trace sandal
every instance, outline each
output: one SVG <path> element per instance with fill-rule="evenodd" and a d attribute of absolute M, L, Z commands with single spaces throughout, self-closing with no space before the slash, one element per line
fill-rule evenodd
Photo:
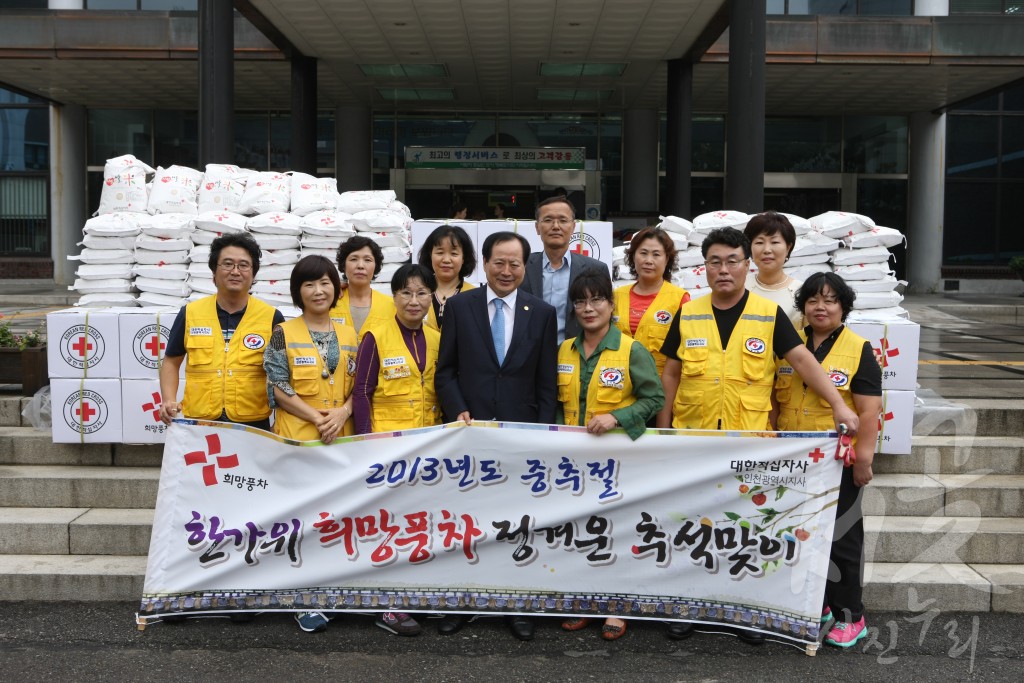
<path fill-rule="evenodd" d="M 606 621 L 602 628 L 602 638 L 609 641 L 615 640 L 623 636 L 626 632 L 626 621 L 615 619 L 620 622 L 620 625 L 608 623 L 612 620 L 606 620 Z"/>
<path fill-rule="evenodd" d="M 577 631 L 583 629 L 592 621 L 588 618 L 575 617 L 563 621 L 561 626 L 563 630 L 570 631 Z"/>

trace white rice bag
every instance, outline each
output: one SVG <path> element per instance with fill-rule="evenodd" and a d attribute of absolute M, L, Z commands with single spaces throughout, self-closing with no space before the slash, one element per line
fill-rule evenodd
<path fill-rule="evenodd" d="M 203 172 L 183 166 L 173 165 L 165 169 L 161 167 L 157 169 L 149 196 L 147 208 L 149 214 L 181 213 L 195 215 L 198 211 L 197 199 L 199 186 L 203 179 Z"/>
<path fill-rule="evenodd" d="M 836 211 L 828 211 L 808 219 L 811 225 L 815 231 L 828 237 L 841 238 L 858 233 L 867 231 L 876 226 L 874 221 L 868 217 L 859 214 Z"/>
<path fill-rule="evenodd" d="M 209 245 L 201 244 L 193 247 L 189 253 L 189 258 L 192 263 L 196 262 L 207 263 L 210 256 L 211 250 Z"/>
<path fill-rule="evenodd" d="M 696 217 L 692 223 L 693 227 L 698 231 L 706 234 L 712 230 L 725 227 L 732 227 L 741 230 L 745 227 L 750 217 L 747 213 L 731 210 L 718 210 L 720 211 L 709 212 Z"/>
<path fill-rule="evenodd" d="M 198 211 L 201 215 L 207 212 L 226 211 L 237 212 L 245 189 L 244 179 L 226 176 L 212 177 L 208 174 L 203 180 L 198 193 Z"/>
<path fill-rule="evenodd" d="M 399 263 L 408 262 L 411 257 L 411 249 L 408 247 L 384 247 L 382 250 L 384 263 Z"/>
<path fill-rule="evenodd" d="M 116 278 L 123 279 L 127 279 L 131 277 L 133 267 L 131 263 L 118 263 L 114 264 L 81 264 L 76 270 L 76 276 L 81 279 L 91 280 L 98 279 L 111 279 Z"/>
<path fill-rule="evenodd" d="M 361 233 L 382 247 L 409 247 L 411 242 L 410 239 L 406 233 L 397 231 L 389 233 L 385 232 L 377 233 Z"/>
<path fill-rule="evenodd" d="M 385 263 L 380 267 L 380 271 L 374 279 L 376 282 L 391 282 L 391 278 L 393 278 L 398 271 L 398 269 L 405 265 L 404 263 Z"/>
<path fill-rule="evenodd" d="M 119 211 L 145 213 L 148 202 L 148 192 L 146 177 L 155 172 L 153 168 L 129 154 L 107 160 L 104 169 L 104 176 L 98 214 L 108 214 Z"/>
<path fill-rule="evenodd" d="M 411 217 L 411 211 L 408 206 L 396 199 L 390 202 L 385 208 L 391 211 L 401 213 Z"/>
<path fill-rule="evenodd" d="M 831 252 L 831 260 L 833 264 L 837 266 L 858 264 L 863 263 L 886 263 L 893 255 L 885 247 L 879 246 L 854 249 L 850 248 L 841 248 Z"/>
<path fill-rule="evenodd" d="M 217 288 L 213 282 L 212 277 L 201 278 L 194 278 L 190 277 L 187 283 L 193 292 L 199 292 L 208 295 L 217 293 Z"/>
<path fill-rule="evenodd" d="M 261 265 L 258 274 L 259 281 L 266 280 L 289 280 L 294 266 L 290 264 L 280 265 Z M 207 273 L 209 272 L 207 268 Z"/>
<path fill-rule="evenodd" d="M 87 220 L 83 228 L 83 233 L 95 236 L 106 237 L 117 237 L 134 236 L 140 233 L 139 217 L 142 215 L 137 213 L 117 212 L 108 214 L 102 214 Z"/>
<path fill-rule="evenodd" d="M 188 237 L 194 230 L 193 220 L 196 216 L 183 213 L 166 213 L 157 215 L 145 217 L 140 224 L 142 233 L 148 235 L 156 237 L 173 238 Z"/>
<path fill-rule="evenodd" d="M 311 255 L 318 255 L 323 256 L 334 262 L 336 261 L 337 253 L 337 248 L 327 248 L 307 247 L 303 247 L 301 251 L 301 256 L 304 257 Z"/>
<path fill-rule="evenodd" d="M 244 185 L 248 176 L 256 172 L 253 170 L 242 168 L 232 164 L 206 164 L 204 177 L 215 179 L 225 178 L 235 180 L 240 182 Z"/>
<path fill-rule="evenodd" d="M 290 299 L 290 281 L 286 279 L 280 280 L 267 281 L 261 280 L 254 283 L 251 291 L 255 295 L 261 297 L 265 296 L 269 294 L 274 294 L 286 296 Z"/>
<path fill-rule="evenodd" d="M 839 275 L 845 280 L 876 280 L 888 277 L 894 274 L 889 268 L 888 263 L 872 263 L 870 264 L 861 264 L 836 267 L 834 272 Z"/>
<path fill-rule="evenodd" d="M 309 214 L 301 219 L 301 227 L 304 234 L 330 236 L 341 236 L 346 239 L 357 234 L 351 223 L 351 214 L 332 211 L 318 211 Z"/>
<path fill-rule="evenodd" d="M 906 285 L 907 281 L 898 280 L 893 276 L 889 276 L 884 278 L 875 280 L 852 280 L 847 283 L 857 294 L 864 293 L 885 292 L 895 290 L 898 285 Z"/>
<path fill-rule="evenodd" d="M 794 229 L 795 234 L 798 236 L 806 234 L 812 231 L 813 227 L 808 219 L 792 214 L 779 212 L 789 220 Z"/>
<path fill-rule="evenodd" d="M 187 250 L 175 251 L 156 251 L 145 249 L 137 249 L 134 256 L 137 263 L 144 264 L 177 263 L 188 263 L 189 258 Z"/>
<path fill-rule="evenodd" d="M 791 257 L 785 264 L 784 268 L 794 268 L 809 265 L 829 263 L 830 257 L 830 252 L 823 252 L 805 256 Z"/>
<path fill-rule="evenodd" d="M 262 256 L 260 260 L 261 266 L 266 265 L 273 265 L 294 264 L 300 259 L 302 255 L 299 249 L 284 249 L 280 250 L 263 252 Z"/>
<path fill-rule="evenodd" d="M 269 212 L 250 217 L 246 222 L 246 227 L 250 232 L 255 233 L 290 235 L 300 235 L 302 231 L 301 218 L 292 214 L 279 212 Z"/>
<path fill-rule="evenodd" d="M 134 307 L 139 305 L 135 295 L 128 293 L 90 293 L 82 296 L 75 304 L 75 306 L 93 308 L 116 307 Z"/>
<path fill-rule="evenodd" d="M 291 184 L 289 178 L 286 174 L 277 172 L 255 172 L 247 177 L 244 192 L 237 209 L 239 213 L 250 215 L 276 212 L 288 213 L 290 205 Z"/>
<path fill-rule="evenodd" d="M 278 235 L 262 233 L 253 233 L 252 236 L 263 250 L 297 249 L 300 245 L 298 236 L 294 235 Z"/>
<path fill-rule="evenodd" d="M 132 274 L 141 278 L 149 278 L 175 280 L 186 280 L 188 272 L 188 264 L 180 263 L 159 263 L 155 264 L 137 264 L 133 267 Z"/>
<path fill-rule="evenodd" d="M 880 309 L 896 307 L 901 303 L 904 297 L 897 291 L 892 290 L 883 292 L 858 292 L 853 305 L 853 309 Z"/>
<path fill-rule="evenodd" d="M 291 212 L 296 215 L 301 216 L 317 211 L 336 208 L 338 198 L 337 187 L 337 182 L 335 178 L 318 178 L 304 173 L 294 172 L 291 178 Z"/>
<path fill-rule="evenodd" d="M 356 231 L 363 232 L 390 232 L 402 230 L 411 230 L 413 220 L 403 214 L 384 210 L 370 210 L 353 214 L 349 222 Z"/>
<path fill-rule="evenodd" d="M 833 251 L 839 246 L 840 241 L 815 232 L 811 232 L 797 238 L 794 248 L 790 255 L 791 257 L 808 256 Z"/>
<path fill-rule="evenodd" d="M 205 211 L 194 218 L 194 225 L 197 231 L 206 231 L 221 234 L 233 232 L 246 232 L 246 218 L 239 213 L 223 210 L 221 211 Z"/>
<path fill-rule="evenodd" d="M 192 240 L 186 237 L 174 238 L 156 237 L 143 233 L 136 238 L 136 248 L 154 251 L 171 251 L 190 250 L 193 246 Z"/>
<path fill-rule="evenodd" d="M 140 277 L 136 277 L 134 284 L 137 289 L 143 292 L 153 292 L 163 294 L 170 296 L 185 297 L 191 293 L 191 289 L 185 280 Z"/>
<path fill-rule="evenodd" d="M 99 236 L 91 234 L 85 234 L 83 241 L 78 243 L 78 246 L 83 246 L 90 249 L 96 249 L 100 250 L 109 249 L 133 249 L 135 245 L 136 236 L 113 237 Z"/>
<path fill-rule="evenodd" d="M 320 235 L 303 235 L 301 239 L 301 247 L 303 250 L 310 249 L 336 249 L 343 243 L 349 239 L 349 235 L 326 236 Z"/>
<path fill-rule="evenodd" d="M 155 292 L 144 292 L 139 292 L 138 299 L 139 306 L 148 307 L 170 307 L 179 308 L 184 305 L 188 300 L 184 297 L 171 296 Z"/>
<path fill-rule="evenodd" d="M 801 282 L 805 281 L 813 274 L 821 272 L 832 272 L 833 268 L 829 263 L 825 262 L 810 264 L 792 267 L 788 266 L 783 269 L 786 274 Z"/>
<path fill-rule="evenodd" d="M 132 250 L 112 249 L 93 249 L 85 248 L 77 255 L 73 255 L 67 256 L 68 260 L 78 260 L 85 264 L 122 264 L 126 263 L 131 264 L 134 260 L 134 254 Z"/>
<path fill-rule="evenodd" d="M 93 293 L 98 293 L 131 292 L 131 280 L 123 278 L 110 278 L 108 279 L 76 279 L 73 285 L 67 288 L 84 294 Z"/>
<path fill-rule="evenodd" d="M 690 247 L 677 251 L 677 268 L 694 267 L 702 266 L 704 261 L 704 257 L 699 247 Z"/>
<path fill-rule="evenodd" d="M 892 247 L 902 243 L 906 242 L 906 237 L 898 230 L 886 227 L 876 226 L 870 230 L 843 237 L 844 242 L 849 246 L 853 248 L 863 248 L 876 246 L 887 247 Z"/>
<path fill-rule="evenodd" d="M 683 218 L 671 215 L 669 216 L 661 216 L 660 219 L 659 227 L 671 233 L 681 235 L 684 239 L 689 237 L 695 230 L 693 223 Z"/>
<path fill-rule="evenodd" d="M 381 190 L 377 191 L 350 191 L 341 193 L 337 200 L 337 208 L 341 211 L 353 214 L 362 211 L 374 209 L 389 209 L 392 202 L 396 202 L 396 193 L 391 190 Z"/>

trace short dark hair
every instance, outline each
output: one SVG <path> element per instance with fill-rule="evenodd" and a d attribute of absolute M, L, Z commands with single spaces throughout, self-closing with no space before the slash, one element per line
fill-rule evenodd
<path fill-rule="evenodd" d="M 339 246 L 337 254 L 337 266 L 342 278 L 347 279 L 345 272 L 345 263 L 347 259 L 351 254 L 364 248 L 369 247 L 375 261 L 374 278 L 378 275 L 382 268 L 383 264 L 383 253 L 379 245 L 371 239 L 362 235 L 357 235 L 350 238 Z"/>
<path fill-rule="evenodd" d="M 744 233 L 733 227 L 725 227 L 712 230 L 703 241 L 701 245 L 702 256 L 706 259 L 709 248 L 714 245 L 719 244 L 734 248 L 742 247 L 744 254 L 744 258 L 750 258 L 751 251 L 750 242 L 744 234 Z"/>
<path fill-rule="evenodd" d="M 531 253 L 530 243 L 522 235 L 509 231 L 498 231 L 488 236 L 484 241 L 481 250 L 485 262 L 489 262 L 493 248 L 497 244 L 514 240 L 518 240 L 522 246 L 523 254 L 523 263 L 525 265 Z"/>
<path fill-rule="evenodd" d="M 255 239 L 249 233 L 237 232 L 223 234 L 214 239 L 210 246 L 210 252 L 208 263 L 211 272 L 216 272 L 221 251 L 227 247 L 238 247 L 247 251 L 252 259 L 252 271 L 254 278 L 258 272 L 262 251 Z"/>
<path fill-rule="evenodd" d="M 449 212 L 449 217 L 453 218 L 459 213 L 465 210 L 469 211 L 466 204 L 461 202 L 455 202 L 452 206 Z"/>
<path fill-rule="evenodd" d="M 539 218 L 540 208 L 557 203 L 561 203 L 566 205 L 570 208 L 570 212 L 574 220 L 575 218 L 575 208 L 571 201 L 564 194 L 553 196 L 538 203 L 535 210 L 535 220 Z"/>
<path fill-rule="evenodd" d="M 570 301 L 586 298 L 588 296 L 601 296 L 613 302 L 613 292 L 612 283 L 607 268 L 588 266 L 581 271 L 572 281 L 569 286 L 568 295 Z"/>
<path fill-rule="evenodd" d="M 421 248 L 418 257 L 419 264 L 432 271 L 433 267 L 431 256 L 433 251 L 443 240 L 447 239 L 454 245 L 459 246 L 462 252 L 463 263 L 458 276 L 463 279 L 474 272 L 476 265 L 475 250 L 471 239 L 466 231 L 462 227 L 450 225 L 441 225 L 428 235 Z"/>
<path fill-rule="evenodd" d="M 431 270 L 418 263 L 409 263 L 401 266 L 394 274 L 391 281 L 391 289 L 393 294 L 405 288 L 411 279 L 420 279 L 427 288 L 432 292 L 436 290 L 436 280 Z"/>
<path fill-rule="evenodd" d="M 747 239 L 752 243 L 756 237 L 762 234 L 769 236 L 779 233 L 788 247 L 787 260 L 795 245 L 796 239 L 796 233 L 789 219 L 783 214 L 773 211 L 766 211 L 751 217 L 743 232 Z"/>
<path fill-rule="evenodd" d="M 665 251 L 667 258 L 666 268 L 663 274 L 663 279 L 670 282 L 678 260 L 678 252 L 670 235 L 663 229 L 656 227 L 646 227 L 637 233 L 631 238 L 630 243 L 625 252 L 625 262 L 634 278 L 638 277 L 635 265 L 634 253 L 641 243 L 649 239 L 654 239 L 659 242 Z"/>
<path fill-rule="evenodd" d="M 842 318 L 844 322 L 852 309 L 857 294 L 845 281 L 841 276 L 831 272 L 818 272 L 808 277 L 795 295 L 795 305 L 802 314 L 807 300 L 822 293 L 825 287 L 831 289 L 835 294 L 842 308 Z"/>
<path fill-rule="evenodd" d="M 330 280 L 334 288 L 334 296 L 331 306 L 332 310 L 336 304 L 341 293 L 339 271 L 329 259 L 321 255 L 308 255 L 299 260 L 292 269 L 290 280 L 290 291 L 293 304 L 301 310 L 305 310 L 301 297 L 301 288 L 304 283 L 319 280 L 326 275 Z"/>

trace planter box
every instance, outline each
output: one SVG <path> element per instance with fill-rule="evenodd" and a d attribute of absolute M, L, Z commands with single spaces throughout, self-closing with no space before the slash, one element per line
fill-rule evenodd
<path fill-rule="evenodd" d="M 49 384 L 46 347 L 39 347 L 23 350 L 4 348 L 0 348 L 0 384 L 21 384 L 24 395 L 31 396 L 42 387 Z"/>

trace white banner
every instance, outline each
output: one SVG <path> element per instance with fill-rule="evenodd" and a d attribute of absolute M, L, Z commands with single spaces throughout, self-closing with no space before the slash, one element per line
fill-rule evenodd
<path fill-rule="evenodd" d="M 165 614 L 276 610 L 450 612 L 600 616 L 683 620 L 749 627 L 801 642 L 817 638 L 841 467 L 835 458 L 834 433 L 749 433 L 650 431 L 636 443 L 620 432 L 594 437 L 581 428 L 505 423 L 454 424 L 405 432 L 350 437 L 331 445 L 285 441 L 263 431 L 228 424 L 185 420 L 168 429 L 140 618 L 141 624 Z"/>

